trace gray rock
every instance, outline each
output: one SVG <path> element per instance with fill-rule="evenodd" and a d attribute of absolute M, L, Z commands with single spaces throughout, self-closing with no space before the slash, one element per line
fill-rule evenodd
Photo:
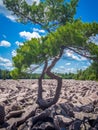
<path fill-rule="evenodd" d="M 66 114 L 66 116 L 70 117 L 74 117 L 73 108 L 74 106 L 70 103 L 64 103 L 60 104 L 61 107 Z"/>
<path fill-rule="evenodd" d="M 1 126 L 4 122 L 5 118 L 5 110 L 3 106 L 1 104 L 0 106 L 0 124 Z"/>
<path fill-rule="evenodd" d="M 88 104 L 84 106 L 81 107 L 82 111 L 88 113 L 95 111 L 94 110 L 94 106 L 91 102 L 90 104 Z"/>
<path fill-rule="evenodd" d="M 81 112 L 82 110 L 82 108 L 77 106 L 76 105 L 73 109 L 73 111 L 77 112 Z"/>
<path fill-rule="evenodd" d="M 55 130 L 55 128 L 53 124 L 49 122 L 43 122 L 39 121 L 39 123 L 38 121 L 36 125 L 33 125 L 35 126 L 31 129 L 34 130 Z"/>
<path fill-rule="evenodd" d="M 59 123 L 59 126 L 62 128 L 68 127 L 72 122 L 72 119 L 70 118 L 65 117 L 62 115 L 58 115 L 54 118 L 57 118 Z"/>
<path fill-rule="evenodd" d="M 70 125 L 70 126 L 69 130 L 80 130 L 81 128 L 81 124 L 82 124 L 81 120 L 77 119 Z"/>

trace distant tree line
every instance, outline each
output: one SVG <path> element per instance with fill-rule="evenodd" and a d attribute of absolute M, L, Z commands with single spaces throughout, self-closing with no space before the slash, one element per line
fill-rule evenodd
<path fill-rule="evenodd" d="M 94 62 L 90 65 L 92 66 L 90 66 L 85 70 L 81 70 L 77 71 L 77 75 L 76 73 L 73 78 L 79 80 L 94 80 L 98 81 L 98 62 Z"/>
<path fill-rule="evenodd" d="M 5 79 L 3 80 L 7 79 L 11 79 L 12 78 L 10 74 L 10 71 L 6 70 L 4 70 L 0 69 L 0 79 Z"/>
<path fill-rule="evenodd" d="M 41 74 L 35 74 L 23 73 L 21 74 L 17 77 L 16 75 L 12 75 L 11 71 L 7 70 L 4 70 L 0 69 L 0 79 L 6 80 L 7 79 L 38 79 L 40 75 Z"/>
<path fill-rule="evenodd" d="M 23 73 L 19 75 L 18 74 L 18 78 L 16 75 L 12 75 L 11 71 L 7 70 L 4 70 L 0 69 L 0 79 L 6 80 L 7 79 L 38 79 L 40 76 L 40 74 L 34 73 L 33 74 L 27 73 Z M 64 79 L 73 79 L 75 74 L 73 73 L 68 73 L 62 74 L 58 73 L 56 74 Z M 50 79 L 50 77 L 46 75 L 45 74 L 44 79 Z"/>
<path fill-rule="evenodd" d="M 94 80 L 98 81 L 98 63 L 97 62 L 93 62 L 86 70 L 78 70 L 76 74 L 74 73 L 67 73 L 63 74 L 59 73 L 55 73 L 59 76 L 63 78 L 61 79 L 69 79 L 84 80 Z M 3 80 L 8 79 L 38 79 L 40 76 L 40 74 L 32 73 L 34 74 L 27 73 L 23 73 L 19 75 L 18 76 L 18 77 L 14 75 L 15 76 L 12 75 L 10 71 L 6 70 L 4 70 L 0 69 L 0 79 L 5 79 Z M 44 79 L 50 79 L 50 76 L 49 78 L 46 74 L 44 77 Z"/>

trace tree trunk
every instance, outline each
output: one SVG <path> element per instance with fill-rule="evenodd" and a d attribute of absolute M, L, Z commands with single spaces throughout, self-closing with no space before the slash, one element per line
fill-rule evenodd
<path fill-rule="evenodd" d="M 53 100 L 48 104 L 51 105 L 55 104 L 58 100 L 60 95 L 62 84 L 62 78 L 58 76 L 51 72 L 51 70 L 55 65 L 57 62 L 61 57 L 63 53 L 63 51 L 60 56 L 55 58 L 52 62 L 50 66 L 47 68 L 47 72 L 46 72 L 48 76 L 52 78 L 52 79 L 56 79 L 57 81 L 57 86 Z"/>
<path fill-rule="evenodd" d="M 47 74 L 48 76 L 52 78 L 57 80 L 57 86 L 54 97 L 52 102 L 54 102 L 51 104 L 54 104 L 58 101 L 60 94 L 62 86 L 62 78 L 61 78 L 58 76 L 48 71 Z"/>
<path fill-rule="evenodd" d="M 51 70 L 55 65 L 57 62 L 61 57 L 63 53 L 63 50 L 65 49 L 61 49 L 61 51 L 58 57 L 55 57 L 50 66 L 47 67 L 48 63 L 46 61 L 45 64 L 42 74 L 39 79 L 39 83 L 38 81 L 39 85 L 38 92 L 38 98 L 37 103 L 38 103 L 40 107 L 44 109 L 49 107 L 57 102 L 59 98 L 61 90 L 62 84 L 62 78 L 61 78 L 58 76 L 52 73 Z M 45 73 L 50 77 L 53 79 L 56 79 L 57 81 L 57 86 L 55 94 L 53 99 L 44 100 L 42 96 L 42 90 L 43 92 L 42 87 L 42 80 L 45 74 Z"/>
<path fill-rule="evenodd" d="M 45 72 L 47 68 L 48 63 L 46 62 L 48 61 L 45 61 L 45 65 L 44 66 L 43 71 L 38 81 L 38 100 L 42 100 L 42 90 L 43 92 L 42 83 L 42 79 L 44 78 Z"/>

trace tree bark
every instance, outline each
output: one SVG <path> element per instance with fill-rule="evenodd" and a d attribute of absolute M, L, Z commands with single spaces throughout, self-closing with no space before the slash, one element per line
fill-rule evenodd
<path fill-rule="evenodd" d="M 57 76 L 49 71 L 48 70 L 47 75 L 50 76 L 52 78 L 57 80 L 57 86 L 54 97 L 52 103 L 52 105 L 56 103 L 58 101 L 60 94 L 62 86 L 62 78 L 61 78 L 58 76 Z"/>
<path fill-rule="evenodd" d="M 43 92 L 42 83 L 42 79 L 44 78 L 45 72 L 47 68 L 48 64 L 46 60 L 45 62 L 45 64 L 43 70 L 43 71 L 38 81 L 38 100 L 42 100 L 42 90 Z"/>
<path fill-rule="evenodd" d="M 45 108 L 47 108 L 54 104 L 58 101 L 60 95 L 62 84 L 62 78 L 61 78 L 53 73 L 51 71 L 53 67 L 54 67 L 57 62 L 61 57 L 63 53 L 63 50 L 65 49 L 61 49 L 59 56 L 54 58 L 50 66 L 49 67 L 47 62 L 45 62 L 45 64 L 41 77 L 39 78 L 39 82 L 38 97 L 38 102 L 36 103 L 38 103 L 40 107 L 44 109 Z M 57 81 L 57 87 L 55 93 L 54 98 L 50 100 L 44 100 L 42 96 L 42 80 L 44 76 L 45 73 L 50 77 L 53 79 L 56 79 Z"/>

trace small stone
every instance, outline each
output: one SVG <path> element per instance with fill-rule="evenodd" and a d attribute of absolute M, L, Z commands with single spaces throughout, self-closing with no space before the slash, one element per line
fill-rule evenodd
<path fill-rule="evenodd" d="M 94 110 L 94 106 L 91 102 L 90 104 L 88 104 L 84 106 L 81 107 L 82 111 L 88 113 L 95 111 Z"/>
<path fill-rule="evenodd" d="M 76 119 L 70 127 L 72 127 L 69 129 L 74 130 L 80 130 L 81 128 L 81 124 L 82 124 L 81 120 L 77 119 Z"/>
<path fill-rule="evenodd" d="M 72 119 L 70 118 L 65 117 L 62 115 L 58 115 L 54 117 L 57 118 L 59 123 L 60 127 L 66 127 L 70 125 L 72 123 Z"/>
<path fill-rule="evenodd" d="M 61 108 L 65 111 L 66 115 L 66 116 L 70 117 L 74 117 L 73 108 L 74 107 L 71 103 L 67 104 L 69 103 L 62 103 L 64 104 L 60 104 Z"/>
<path fill-rule="evenodd" d="M 81 112 L 82 111 L 81 107 L 75 106 L 73 109 L 73 111 L 77 112 Z"/>
<path fill-rule="evenodd" d="M 98 108 L 97 106 L 94 110 L 95 113 L 98 113 Z"/>
<path fill-rule="evenodd" d="M 33 126 L 32 130 L 55 130 L 54 125 L 52 123 L 48 122 L 42 122 L 40 121 L 36 123 L 37 124 Z"/>
<path fill-rule="evenodd" d="M 55 130 L 54 125 L 52 123 L 48 122 L 43 122 L 40 126 L 41 129 L 48 130 Z"/>

